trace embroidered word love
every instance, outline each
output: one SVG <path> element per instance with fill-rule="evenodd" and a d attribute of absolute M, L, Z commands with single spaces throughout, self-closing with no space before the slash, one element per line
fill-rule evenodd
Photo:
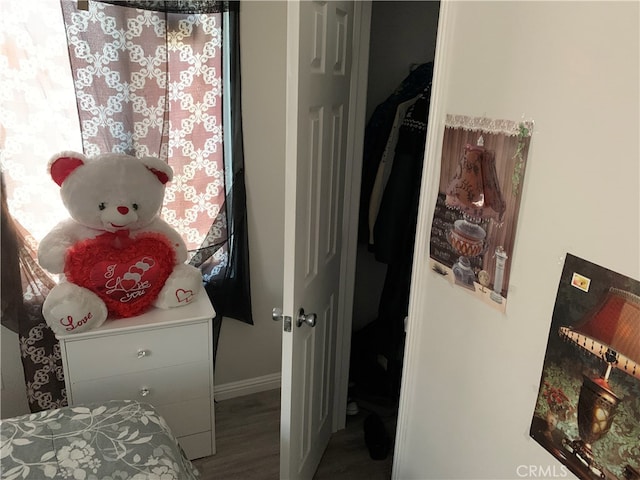
<path fill-rule="evenodd" d="M 72 331 L 77 328 L 85 324 L 89 320 L 93 318 L 92 313 L 90 312 L 75 324 L 74 324 L 72 316 L 67 316 L 67 319 L 61 318 L 59 322 L 62 325 L 66 327 L 65 330 Z"/>

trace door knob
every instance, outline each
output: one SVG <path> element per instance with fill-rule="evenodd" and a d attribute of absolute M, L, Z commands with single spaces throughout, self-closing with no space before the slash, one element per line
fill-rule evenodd
<path fill-rule="evenodd" d="M 305 314 L 304 309 L 300 307 L 296 323 L 298 327 L 303 326 L 301 325 L 306 324 L 311 327 L 315 327 L 317 315 L 314 313 Z"/>

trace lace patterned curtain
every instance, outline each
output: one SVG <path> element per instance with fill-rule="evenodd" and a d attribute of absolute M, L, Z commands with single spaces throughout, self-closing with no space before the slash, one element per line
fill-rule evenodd
<path fill-rule="evenodd" d="M 219 238 L 207 238 L 212 224 L 216 223 L 215 235 L 221 238 L 226 236 L 226 222 L 219 216 L 225 197 L 222 109 L 222 14 L 180 14 L 157 12 L 90 1 L 88 10 L 79 10 L 75 0 L 62 0 L 62 5 L 76 94 L 84 153 L 91 156 L 107 152 L 121 152 L 141 156 L 157 156 L 168 161 L 174 171 L 174 179 L 167 187 L 162 217 L 183 236 L 190 251 L 200 247 L 205 240 L 209 243 L 217 243 Z M 220 251 L 218 261 L 224 261 L 224 253 Z"/>
<path fill-rule="evenodd" d="M 56 283 L 39 266 L 34 259 L 36 255 L 35 243 L 30 235 L 9 214 L 7 205 L 3 177 L 2 186 L 2 223 L 1 227 L 2 263 L 2 324 L 19 335 L 19 345 L 23 363 L 28 403 L 32 412 L 65 406 L 67 402 L 60 348 L 51 329 L 49 329 L 41 315 L 41 305 L 49 291 Z"/>
<path fill-rule="evenodd" d="M 61 0 L 65 22 L 85 153 L 93 154 L 108 151 L 119 151 L 139 155 L 156 155 L 167 160 L 174 170 L 174 179 L 167 188 L 162 217 L 182 235 L 192 255 L 191 263 L 202 270 L 207 290 L 220 317 L 217 321 L 216 343 L 222 314 L 252 324 L 249 284 L 249 272 L 241 120 L 239 57 L 238 3 L 214 1 L 114 1 L 88 2 L 88 10 L 80 10 L 75 0 Z M 229 44 L 229 49 L 222 49 L 225 39 Z M 225 149 L 230 149 L 233 154 L 225 156 Z M 199 8 L 209 13 L 195 13 Z"/>

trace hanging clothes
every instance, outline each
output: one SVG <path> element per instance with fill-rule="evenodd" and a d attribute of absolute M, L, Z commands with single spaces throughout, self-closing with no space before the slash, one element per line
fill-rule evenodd
<path fill-rule="evenodd" d="M 369 238 L 369 204 L 373 187 L 381 159 L 388 141 L 398 106 L 402 103 L 417 96 L 430 84 L 433 73 L 433 62 L 428 62 L 417 67 L 407 76 L 393 93 L 383 102 L 376 107 L 365 128 L 363 152 L 362 180 L 361 189 L 359 219 L 359 230 L 358 239 L 360 243 L 367 243 Z"/>
<path fill-rule="evenodd" d="M 401 125 L 392 168 L 383 196 L 374 228 L 374 243 L 373 247 L 376 260 L 387 264 L 387 270 L 378 308 L 377 329 L 381 337 L 387 340 L 382 352 L 388 363 L 388 380 L 391 391 L 395 396 L 399 394 L 403 360 L 404 338 L 404 321 L 408 313 L 415 235 L 417 221 L 423 163 L 431 89 L 430 84 L 410 108 Z"/>
<path fill-rule="evenodd" d="M 423 161 L 431 90 L 430 84 L 409 109 L 399 130 L 398 140 L 391 172 L 383 194 L 379 210 L 374 227 L 374 252 L 377 260 L 388 264 L 402 262 L 407 258 L 412 257 Z"/>
<path fill-rule="evenodd" d="M 410 107 L 417 101 L 420 96 L 417 96 L 409 100 L 400 104 L 397 108 L 393 125 L 383 154 L 378 169 L 372 189 L 369 205 L 369 244 L 374 245 L 374 227 L 382 199 L 382 196 L 387 184 L 391 171 L 399 134 L 400 127 Z"/>
<path fill-rule="evenodd" d="M 396 400 L 399 395 L 404 341 L 404 320 L 407 315 L 413 257 L 413 250 L 430 99 L 433 62 L 418 66 L 388 99 L 376 108 L 365 130 L 365 139 L 359 225 L 359 242 L 368 244 L 377 261 L 387 264 L 387 270 L 379 302 L 377 318 L 357 333 L 352 339 L 351 378 L 358 387 L 372 394 Z M 386 359 L 386 368 L 379 363 L 380 354 Z"/>

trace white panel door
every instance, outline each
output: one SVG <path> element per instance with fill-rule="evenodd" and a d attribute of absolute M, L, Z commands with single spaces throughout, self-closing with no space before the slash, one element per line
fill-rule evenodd
<path fill-rule="evenodd" d="M 353 2 L 331 1 L 289 1 L 287 9 L 287 136 L 286 145 L 284 290 L 283 307 L 284 315 L 292 318 L 290 330 L 286 317 L 284 323 L 282 358 L 281 479 L 311 479 L 328 443 L 332 428 L 332 407 L 334 391 L 335 345 L 340 278 L 342 218 L 350 91 Z M 300 309 L 315 315 L 315 327 L 310 326 L 312 315 L 308 316 L 308 322 L 297 323 Z"/>

